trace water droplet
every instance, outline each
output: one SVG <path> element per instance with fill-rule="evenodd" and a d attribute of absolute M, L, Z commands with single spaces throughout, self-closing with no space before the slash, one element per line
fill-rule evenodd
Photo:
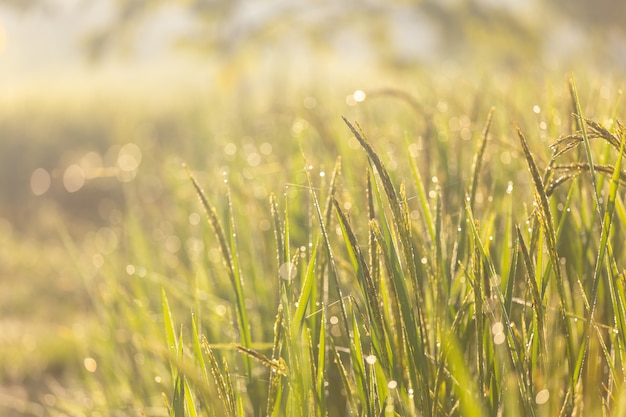
<path fill-rule="evenodd" d="M 295 265 L 291 262 L 287 262 L 280 266 L 278 271 L 281 278 L 288 281 L 295 277 L 296 271 Z"/>
<path fill-rule="evenodd" d="M 498 345 L 503 344 L 506 338 L 504 334 L 505 333 L 500 332 L 500 333 L 495 334 L 493 338 L 494 344 Z"/>
<path fill-rule="evenodd" d="M 366 362 L 370 365 L 374 365 L 376 363 L 377 359 L 378 358 L 374 355 L 368 355 L 365 359 Z"/>
<path fill-rule="evenodd" d="M 493 334 L 495 335 L 495 334 L 503 332 L 504 328 L 503 324 L 501 322 L 497 322 L 493 324 L 491 329 Z"/>
<path fill-rule="evenodd" d="M 226 306 L 220 304 L 215 307 L 215 311 L 218 316 L 222 317 L 226 314 L 227 310 Z"/>
<path fill-rule="evenodd" d="M 535 400 L 536 404 L 540 404 L 538 405 L 545 404 L 549 399 L 549 392 L 547 389 L 543 389 L 536 394 Z"/>
<path fill-rule="evenodd" d="M 95 359 L 90 357 L 88 357 L 84 359 L 83 363 L 88 372 L 92 373 L 96 372 L 97 368 L 97 363 Z"/>

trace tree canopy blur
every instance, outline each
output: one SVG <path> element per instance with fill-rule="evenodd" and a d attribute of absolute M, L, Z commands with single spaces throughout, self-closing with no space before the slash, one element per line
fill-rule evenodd
<path fill-rule="evenodd" d="M 183 47 L 228 61 L 241 54 L 257 54 L 264 49 L 299 50 L 310 54 L 366 50 L 380 63 L 395 67 L 452 57 L 456 60 L 478 55 L 483 58 L 510 66 L 518 66 L 530 61 L 540 61 L 550 55 L 588 55 L 590 51 L 621 62 L 623 49 L 620 45 L 626 34 L 621 24 L 626 8 L 626 3 L 614 0 L 603 0 L 591 3 L 583 0 L 516 1 L 472 0 L 424 0 L 413 2 L 398 0 L 343 1 L 317 0 L 290 1 L 280 0 L 193 0 L 174 2 L 163 0 L 119 0 L 108 5 L 115 10 L 106 24 L 85 34 L 85 53 L 91 59 L 101 59 L 123 45 L 127 45 L 140 30 L 160 13 L 183 12 L 189 27 L 172 43 L 177 47 Z M 54 7 L 55 0 L 10 1 L 9 6 L 25 9 L 39 6 Z"/>

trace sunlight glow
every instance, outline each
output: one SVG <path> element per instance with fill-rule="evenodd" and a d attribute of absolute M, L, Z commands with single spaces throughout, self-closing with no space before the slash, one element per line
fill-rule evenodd
<path fill-rule="evenodd" d="M 6 48 L 7 40 L 6 33 L 3 26 L 1 22 L 0 23 L 0 55 L 3 53 Z"/>

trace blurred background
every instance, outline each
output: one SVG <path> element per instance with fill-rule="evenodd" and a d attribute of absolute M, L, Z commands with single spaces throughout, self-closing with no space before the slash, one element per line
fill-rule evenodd
<path fill-rule="evenodd" d="M 180 0 L 3 0 L 0 4 L 0 415 L 45 415 L 41 404 L 52 405 L 80 371 L 91 369 L 79 342 L 92 336 L 93 308 L 85 281 L 94 276 L 110 254 L 123 250 L 123 223 L 130 201 L 157 208 L 161 220 L 153 235 L 174 256 L 182 245 L 167 220 L 169 207 L 176 207 L 176 197 L 165 190 L 181 176 L 181 161 L 219 171 L 241 149 L 251 167 L 272 153 L 271 132 L 294 130 L 293 118 L 284 117 L 295 109 L 327 108 L 335 117 L 358 96 L 350 94 L 357 89 L 402 88 L 416 79 L 461 78 L 482 83 L 531 78 L 541 81 L 550 76 L 562 81 L 568 72 L 622 80 L 626 71 L 626 3 L 618 0 L 434 0 L 412 1 L 390 0 Z M 231 127 L 245 117 L 250 126 L 237 130 Z M 249 138 L 258 134 L 268 136 L 252 146 Z M 266 127 L 270 116 L 276 121 L 273 131 Z"/>

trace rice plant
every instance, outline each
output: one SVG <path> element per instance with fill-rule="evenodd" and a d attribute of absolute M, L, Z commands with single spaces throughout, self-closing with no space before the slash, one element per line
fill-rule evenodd
<path fill-rule="evenodd" d="M 626 180 L 622 165 L 626 130 L 618 120 L 618 103 L 609 116 L 585 116 L 573 77 L 569 84 L 571 96 L 546 111 L 564 114 L 563 123 L 539 128 L 518 108 L 519 127 L 509 121 L 510 101 L 488 104 L 482 96 L 479 109 L 462 102 L 413 104 L 401 121 L 393 122 L 394 112 L 377 113 L 379 99 L 395 105 L 419 102 L 405 91 L 387 90 L 370 95 L 350 117 L 337 116 L 323 130 L 337 142 L 316 156 L 316 146 L 301 136 L 287 154 L 294 182 L 275 183 L 271 178 L 256 178 L 273 191 L 265 199 L 252 198 L 244 184 L 210 175 L 197 163 L 184 168 L 190 181 L 180 182 L 182 211 L 204 210 L 207 222 L 197 230 L 205 252 L 183 260 L 169 277 L 154 269 L 140 276 L 134 269 L 129 282 L 120 281 L 112 270 L 107 282 L 123 294 L 103 308 L 102 316 L 125 323 L 134 334 L 118 371 L 104 377 L 97 389 L 108 404 L 130 404 L 143 415 L 198 416 L 464 416 L 621 415 L 625 408 L 626 325 L 624 279 L 624 229 L 626 213 L 619 188 Z M 142 236 L 140 218 L 128 217 L 130 252 L 150 263 L 149 244 Z M 126 396 L 107 392 L 113 380 L 130 381 Z M 547 144 L 536 136 L 549 130 L 561 132 Z M 120 408 L 100 408 L 102 415 L 121 415 Z M 405 132 L 384 131 L 395 123 L 405 123 Z M 335 161 L 329 175 L 320 161 Z M 141 366 L 132 356 L 143 351 Z M 148 381 L 157 373 L 157 384 Z"/>

